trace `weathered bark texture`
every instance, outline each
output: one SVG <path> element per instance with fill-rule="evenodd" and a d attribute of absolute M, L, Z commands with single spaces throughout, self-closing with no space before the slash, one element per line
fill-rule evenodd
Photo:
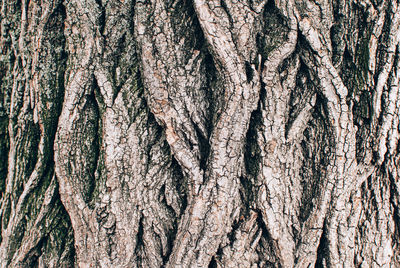
<path fill-rule="evenodd" d="M 274 0 L 147 0 L 0 0 L 1 9 L 0 42 L 0 267 L 374 267 L 400 267 L 400 2 L 396 0 Z"/>

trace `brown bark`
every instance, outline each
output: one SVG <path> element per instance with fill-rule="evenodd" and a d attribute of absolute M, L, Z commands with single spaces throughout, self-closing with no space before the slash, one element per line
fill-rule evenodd
<path fill-rule="evenodd" d="M 57 0 L 1 0 L 0 118 L 0 216 L 1 222 L 0 267 L 208 267 L 399 267 L 400 123 L 400 3 L 396 1 L 293 1 L 181 0 L 177 1 Z"/>

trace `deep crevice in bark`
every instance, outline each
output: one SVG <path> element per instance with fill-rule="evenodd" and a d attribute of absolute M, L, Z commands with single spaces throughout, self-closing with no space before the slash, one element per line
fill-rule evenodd
<path fill-rule="evenodd" d="M 211 118 L 207 122 L 206 127 L 208 131 L 209 137 L 214 130 L 215 123 L 220 116 L 222 108 L 223 94 L 223 89 L 221 85 L 221 80 L 222 78 L 218 75 L 218 71 L 213 58 L 208 49 L 206 45 L 204 45 L 201 50 L 204 54 L 204 58 L 203 62 L 205 71 L 207 69 L 206 76 L 206 88 L 207 86 L 206 95 L 209 103 L 208 110 L 209 114 L 208 118 Z"/>
<path fill-rule="evenodd" d="M 173 171 L 173 182 L 177 191 L 178 194 L 181 201 L 180 213 L 180 217 L 183 214 L 187 207 L 188 203 L 188 198 L 187 196 L 189 192 L 186 176 L 183 175 L 183 172 L 181 167 L 175 158 L 172 155 L 171 160 L 171 167 Z M 179 216 L 175 221 L 179 222 Z"/>
<path fill-rule="evenodd" d="M 107 7 L 103 6 L 102 0 L 95 0 L 95 1 L 98 5 L 99 11 L 100 9 L 100 14 L 98 16 L 99 31 L 103 36 L 105 28 L 106 24 L 106 14 L 105 10 L 106 8 Z"/>
<path fill-rule="evenodd" d="M 333 153 L 332 148 L 335 144 L 333 140 L 333 134 L 329 124 L 327 121 L 326 111 L 324 111 L 325 102 L 323 98 L 317 95 L 315 109 L 311 116 L 313 116 L 304 132 L 304 138 L 301 143 L 304 156 L 304 162 L 303 167 L 300 173 L 302 179 L 301 183 L 303 188 L 302 193 L 301 206 L 299 210 L 300 214 L 299 217 L 302 222 L 306 221 L 313 210 L 315 203 L 325 186 L 326 180 L 326 175 L 329 171 L 328 166 Z"/>
<path fill-rule="evenodd" d="M 326 267 L 326 259 L 328 251 L 328 243 L 326 235 L 326 224 L 324 223 L 323 231 L 320 238 L 319 243 L 317 250 L 317 259 L 315 263 L 315 267 Z"/>
<path fill-rule="evenodd" d="M 102 139 L 102 116 L 99 104 L 100 100 L 100 106 L 102 101 L 101 98 L 100 89 L 98 85 L 97 78 L 93 77 L 92 91 L 88 97 L 88 99 L 93 105 L 95 113 L 96 122 L 94 126 L 93 134 L 94 138 L 92 142 L 93 150 L 93 155 L 92 153 L 93 160 L 93 164 L 88 172 L 89 176 L 87 192 L 84 196 L 86 203 L 90 204 L 96 196 L 94 196 L 95 191 L 97 182 L 96 174 L 98 174 L 99 163 L 100 159 Z"/>
<path fill-rule="evenodd" d="M 218 266 L 216 259 L 216 258 L 217 257 L 213 256 L 208 266 L 208 268 L 217 268 Z"/>
<path fill-rule="evenodd" d="M 8 121 L 8 116 L 6 115 L 2 115 L 4 116 L 0 116 L 0 198 L 2 198 L 5 190 L 5 183 L 7 175 L 8 164 L 8 160 L 9 142 L 8 129 L 7 131 Z M 0 113 L 3 114 L 3 110 Z"/>
<path fill-rule="evenodd" d="M 144 249 L 143 248 L 144 245 L 143 240 L 144 231 L 143 222 L 144 218 L 142 214 L 140 217 L 138 230 L 137 235 L 137 240 L 135 250 L 136 255 L 138 264 L 142 263 L 141 262 L 142 254 L 139 252 Z"/>
<path fill-rule="evenodd" d="M 260 154 L 261 151 L 257 142 L 258 129 L 260 128 L 260 124 L 262 121 L 262 115 L 260 109 L 260 105 L 259 108 L 252 112 L 250 124 L 246 135 L 246 139 L 244 151 L 244 162 L 247 174 L 250 177 L 254 180 L 256 180 L 260 167 L 259 162 L 261 158 Z M 250 189 L 243 184 L 246 194 Z M 247 176 L 242 179 L 247 180 Z"/>
<path fill-rule="evenodd" d="M 268 230 L 262 218 L 262 212 L 257 209 L 257 219 L 256 221 L 258 226 L 261 228 L 262 232 L 262 236 L 260 240 L 259 245 L 257 248 L 257 251 L 260 257 L 260 262 L 259 266 L 272 267 L 274 267 L 281 268 L 282 266 L 278 260 L 279 260 L 279 258 L 274 250 L 275 246 L 273 245 L 274 243 Z M 263 263 L 263 265 L 260 264 Z"/>
<path fill-rule="evenodd" d="M 209 138 L 210 133 L 207 133 L 208 136 L 206 138 L 200 129 L 197 124 L 192 121 L 192 123 L 196 132 L 198 143 L 199 141 L 200 153 L 200 167 L 202 170 L 206 170 L 208 158 L 209 158 L 210 150 L 211 147 L 209 142 L 210 136 Z"/>
<path fill-rule="evenodd" d="M 280 12 L 275 5 L 274 1 L 269 0 L 265 6 L 263 13 L 264 20 L 260 22 L 262 24 L 261 28 L 260 37 L 258 38 L 259 42 L 258 46 L 259 52 L 264 60 L 267 59 L 271 52 L 285 42 L 288 34 L 289 30 L 286 19 L 280 14 Z"/>

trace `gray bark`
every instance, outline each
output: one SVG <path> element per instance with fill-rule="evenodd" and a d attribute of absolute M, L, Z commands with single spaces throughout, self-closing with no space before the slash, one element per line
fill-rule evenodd
<path fill-rule="evenodd" d="M 397 0 L 295 1 L 178 0 L 174 1 L 92 0 L 1 0 L 0 68 L 0 261 L 1 267 L 319 267 L 400 267 L 399 233 L 400 155 L 400 4 Z"/>

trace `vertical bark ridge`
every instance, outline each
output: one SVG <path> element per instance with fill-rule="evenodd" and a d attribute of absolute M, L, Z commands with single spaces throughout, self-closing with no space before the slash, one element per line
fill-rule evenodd
<path fill-rule="evenodd" d="M 398 244 L 390 234 L 396 232 L 398 219 L 396 215 L 396 196 L 392 191 L 396 192 L 398 181 L 394 178 L 398 177 L 398 169 L 395 165 L 397 157 L 395 156 L 398 149 L 399 133 L 398 125 L 399 115 L 399 108 L 397 99 L 399 92 L 398 84 L 399 64 L 398 56 L 395 56 L 388 72 L 387 80 L 382 90 L 377 83 L 372 101 L 376 98 L 376 94 L 381 94 L 381 110 L 379 126 L 377 132 L 374 149 L 378 151 L 375 158 L 376 164 L 379 168 L 362 186 L 355 196 L 353 203 L 355 208 L 351 215 L 357 215 L 350 218 L 354 224 L 358 224 L 359 230 L 356 234 L 356 239 L 358 247 L 355 263 L 362 265 L 368 263 L 374 263 L 381 266 L 392 266 L 398 265 Z M 373 254 L 371 250 L 371 244 L 361 241 L 361 237 L 373 233 L 375 238 L 374 245 L 376 245 Z M 388 60 L 390 62 L 390 53 L 388 50 Z M 397 41 L 397 52 L 399 45 L 399 41 Z M 393 28 L 389 33 L 393 33 Z M 378 93 L 379 89 L 383 92 Z"/>
<path fill-rule="evenodd" d="M 299 202 L 298 192 L 294 189 L 299 188 L 299 182 L 294 172 L 286 167 L 292 165 L 298 165 L 298 155 L 296 155 L 297 141 L 293 141 L 293 137 L 297 136 L 302 127 L 296 123 L 288 130 L 287 125 L 289 113 L 290 92 L 296 83 L 296 77 L 300 66 L 299 57 L 290 55 L 295 51 L 297 43 L 297 21 L 295 16 L 292 1 L 284 5 L 276 1 L 275 5 L 269 5 L 264 16 L 269 20 L 265 27 L 271 27 L 264 38 L 270 42 L 263 48 L 266 52 L 262 78 L 264 83 L 265 93 L 261 101 L 262 125 L 257 136 L 257 143 L 261 151 L 260 172 L 257 179 L 259 189 L 257 199 L 257 206 L 260 210 L 267 230 L 272 241 L 272 252 L 276 257 L 278 263 L 284 267 L 293 267 L 295 262 L 294 256 L 295 244 L 294 238 L 296 230 L 300 228 L 296 219 L 296 207 Z M 290 198 L 290 202 L 285 201 L 284 195 Z M 287 135 L 292 142 L 286 140 Z M 298 116 L 299 122 L 303 119 Z M 306 113 L 300 117 L 307 116 Z"/>
<path fill-rule="evenodd" d="M 315 32 L 318 26 L 311 26 L 313 23 L 305 19 L 300 22 L 300 28 L 314 51 L 320 57 L 315 60 L 322 60 L 319 64 L 308 67 L 314 70 L 325 68 L 324 74 L 318 75 L 322 86 L 324 87 L 323 95 L 327 99 L 328 115 L 332 120 L 339 119 L 338 121 L 332 121 L 335 132 L 335 145 L 337 158 L 330 166 L 338 169 L 332 173 L 333 177 L 328 178 L 329 181 L 335 181 L 335 186 L 332 190 L 331 204 L 328 210 L 327 226 L 329 231 L 327 235 L 329 252 L 328 260 L 328 264 L 332 265 L 343 264 L 349 266 L 354 264 L 354 238 L 356 231 L 356 224 L 352 216 L 359 215 L 352 206 L 350 201 L 355 191 L 369 176 L 376 169 L 367 161 L 357 163 L 355 152 L 356 140 L 352 114 L 349 106 L 345 103 L 344 98 L 348 95 L 348 91 L 329 60 L 329 53 L 320 52 L 322 47 L 329 47 L 329 45 L 320 44 L 317 37 L 323 35 Z M 386 84 L 386 79 L 385 72 L 390 72 L 391 66 L 393 64 L 389 55 L 388 63 L 383 67 L 386 71 L 380 74 L 375 91 L 375 100 L 377 95 L 381 95 L 380 83 Z M 324 80 L 330 72 L 332 76 L 331 80 L 335 90 L 329 91 L 325 91 L 331 87 Z M 397 32 L 397 23 L 395 17 L 392 31 Z M 319 40 L 326 40 L 325 38 L 319 37 Z M 385 82 L 379 82 L 382 78 Z M 345 237 L 350 234 L 351 238 Z M 314 14 L 313 19 L 317 18 Z M 393 34 L 389 32 L 390 37 Z M 340 110 L 340 114 L 336 113 Z M 344 162 L 342 156 L 344 156 Z"/>
<path fill-rule="evenodd" d="M 174 171 L 173 162 L 163 134 L 148 109 L 143 94 L 134 41 L 132 12 L 134 3 L 79 1 L 68 3 L 68 42 L 72 53 L 65 100 L 58 131 L 56 151 L 56 164 L 60 187 L 61 198 L 71 216 L 77 251 L 77 264 L 82 267 L 95 265 L 100 267 L 161 266 L 171 247 L 171 237 L 181 210 L 182 202 L 175 185 L 181 175 Z M 76 21 L 75 11 L 80 15 L 80 20 Z M 75 24 L 85 22 L 80 28 Z M 82 187 L 86 183 L 90 185 Z"/>
<path fill-rule="evenodd" d="M 229 245 L 228 245 L 222 249 L 221 259 L 218 262 L 219 267 L 237 267 L 238 264 L 244 267 L 251 267 L 255 263 L 260 261 L 256 252 L 260 240 L 263 234 L 262 229 L 258 226 L 257 219 L 259 216 L 257 212 L 251 211 L 249 215 L 246 219 L 239 219 L 239 228 L 236 229 L 234 233 L 234 237 Z"/>
<path fill-rule="evenodd" d="M 91 263 L 96 263 L 94 247 L 96 247 L 94 239 L 95 233 L 89 224 L 90 220 L 90 209 L 86 203 L 89 185 L 93 183 L 94 160 L 92 156 L 98 149 L 94 142 L 99 124 L 99 105 L 94 92 L 92 64 L 95 53 L 94 35 L 91 30 L 94 25 L 87 22 L 91 21 L 96 22 L 94 13 L 99 9 L 94 4 L 90 12 L 83 14 L 77 10 L 84 10 L 87 1 L 78 3 L 73 1 L 66 5 L 67 18 L 65 24 L 65 34 L 67 38 L 67 46 L 70 53 L 66 77 L 65 96 L 57 132 L 55 144 L 55 160 L 57 177 L 60 187 L 60 197 L 70 216 L 74 233 L 77 262 L 79 266 L 85 266 L 82 256 L 87 248 L 91 248 L 91 253 L 85 256 L 87 266 Z"/>
<path fill-rule="evenodd" d="M 52 261 L 48 266 L 69 265 L 73 260 L 71 245 L 69 220 L 61 204 L 57 198 L 57 186 L 54 175 L 53 150 L 53 144 L 60 107 L 63 96 L 63 87 L 66 58 L 65 51 L 65 38 L 62 31 L 62 25 L 65 18 L 65 10 L 60 2 L 46 1 L 40 7 L 34 3 L 27 1 L 21 1 L 19 10 L 17 2 L 12 10 L 13 5 L 2 5 L 2 16 L 7 17 L 2 26 L 6 26 L 7 18 L 10 26 L 20 28 L 19 36 L 9 35 L 7 27 L 3 28 L 2 43 L 8 43 L 17 60 L 11 62 L 14 66 L 8 68 L 10 72 L 6 79 L 12 79 L 11 99 L 7 100 L 9 117 L 8 127 L 9 139 L 8 159 L 8 169 L 4 192 L 1 202 L 2 226 L 0 252 L 3 266 L 16 266 L 33 265 L 41 259 L 52 256 Z M 12 19 L 19 16 L 21 25 L 13 24 Z M 30 17 L 38 17 L 36 21 L 31 21 Z M 43 36 L 34 34 L 37 29 Z M 58 251 L 52 250 L 51 246 L 57 247 Z M 64 245 L 66 249 L 60 250 Z"/>
<path fill-rule="evenodd" d="M 259 76 L 254 65 L 247 66 L 254 75 L 246 77 L 246 61 L 251 62 L 249 56 L 244 53 L 248 47 L 233 38 L 234 33 L 229 30 L 229 24 L 236 32 L 235 22 L 229 22 L 230 2 L 226 2 L 225 8 L 216 1 L 208 3 L 196 1 L 194 5 L 199 21 L 206 39 L 211 47 L 211 52 L 216 61 L 224 82 L 225 92 L 223 108 L 210 138 L 210 154 L 206 170 L 207 178 L 188 208 L 180 224 L 183 228 L 177 235 L 177 239 L 181 243 L 175 246 L 168 265 L 203 266 L 210 262 L 212 256 L 215 252 L 231 227 L 230 219 L 237 214 L 234 210 L 238 197 L 238 180 L 240 169 L 240 156 L 242 149 L 245 132 L 247 128 L 251 113 L 257 102 L 259 87 Z M 240 14 L 237 18 L 238 25 L 243 26 L 244 19 Z M 250 34 L 247 28 L 242 28 L 245 34 Z M 247 13 L 248 19 L 253 20 L 252 14 Z M 211 22 L 210 18 L 218 18 L 219 21 Z M 234 113 L 242 119 L 232 117 Z M 244 4 L 241 8 L 248 9 Z"/>
<path fill-rule="evenodd" d="M 140 48 L 141 58 L 148 103 L 155 117 L 164 127 L 167 140 L 175 157 L 182 167 L 184 172 L 191 178 L 190 196 L 199 192 L 199 186 L 203 181 L 203 172 L 200 168 L 200 144 L 196 128 L 200 130 L 200 134 L 205 137 L 209 136 L 205 121 L 207 117 L 207 104 L 203 87 L 204 79 L 201 66 L 202 56 L 199 50 L 202 46 L 195 43 L 199 41 L 187 38 L 195 30 L 190 27 L 198 27 L 195 23 L 194 18 L 189 16 L 188 11 L 182 10 L 183 15 L 181 19 L 176 18 L 179 8 L 173 8 L 182 3 L 178 2 L 174 3 L 170 6 L 159 1 L 153 1 L 147 5 L 139 3 L 136 7 L 136 33 Z M 177 35 L 174 30 L 182 32 L 182 36 Z M 173 24 L 173 20 L 177 20 L 177 24 Z M 162 17 L 162 22 L 157 19 Z"/>
<path fill-rule="evenodd" d="M 331 171 L 327 174 L 328 182 L 327 188 L 320 195 L 327 197 L 320 204 L 311 218 L 316 221 L 310 224 L 317 228 L 322 228 L 324 214 L 328 211 L 328 230 L 327 237 L 330 251 L 329 260 L 329 265 L 335 265 L 342 263 L 352 266 L 353 260 L 352 246 L 347 244 L 349 240 L 343 239 L 340 233 L 343 230 L 341 224 L 346 225 L 347 216 L 341 212 L 345 207 L 351 192 L 357 180 L 358 169 L 355 156 L 355 133 L 351 111 L 346 101 L 348 91 L 330 60 L 329 49 L 330 46 L 324 26 L 323 14 L 321 20 L 316 22 L 317 17 L 315 13 L 305 18 L 300 19 L 299 24 L 302 33 L 310 45 L 313 51 L 316 55 L 314 65 L 309 63 L 309 68 L 315 70 L 321 86 L 321 92 L 326 102 L 327 111 L 327 115 L 332 125 L 334 138 L 335 153 L 336 157 L 332 160 L 328 166 Z M 319 237 L 321 232 L 313 235 Z M 328 206 L 332 199 L 332 205 Z"/>
<path fill-rule="evenodd" d="M 375 126 L 380 115 L 381 115 L 382 107 L 381 101 L 383 92 L 383 89 L 386 84 L 393 65 L 394 60 L 397 46 L 400 40 L 399 34 L 400 30 L 400 18 L 399 5 L 395 2 L 390 2 L 387 7 L 385 11 L 386 15 L 385 22 L 383 27 L 388 29 L 385 35 L 382 39 L 387 42 L 386 46 L 387 46 L 383 53 L 378 58 L 379 62 L 377 63 L 377 67 L 381 69 L 378 76 L 376 79 L 376 84 L 374 89 L 373 102 L 373 108 L 374 106 L 373 115 L 373 126 Z M 384 149 L 378 148 L 380 161 L 384 160 L 383 159 L 383 153 Z"/>

